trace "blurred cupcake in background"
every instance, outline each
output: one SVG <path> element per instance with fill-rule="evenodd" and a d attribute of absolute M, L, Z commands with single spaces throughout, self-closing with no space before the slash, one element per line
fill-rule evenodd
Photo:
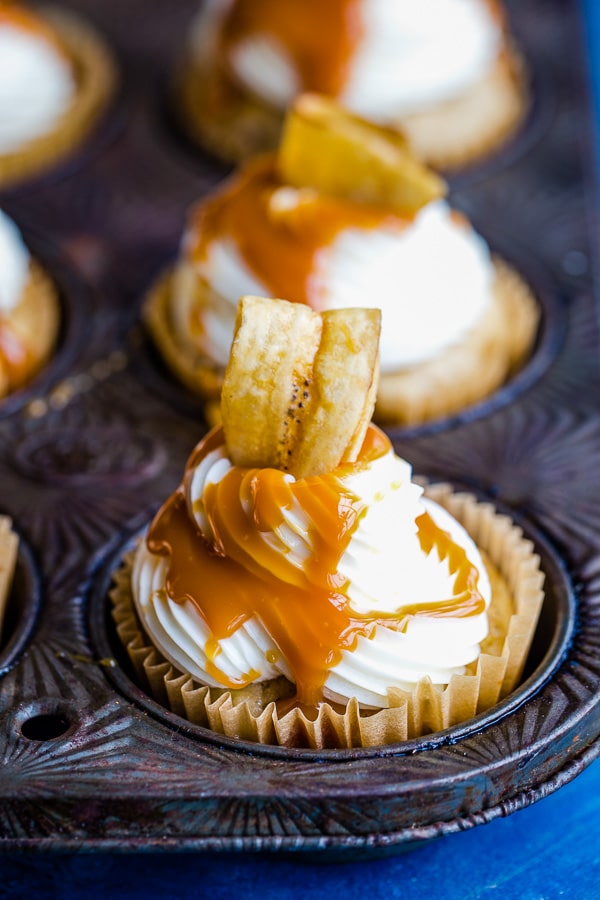
<path fill-rule="evenodd" d="M 50 277 L 30 254 L 17 227 L 11 219 L 0 211 L 0 397 L 4 397 L 24 386 L 32 380 L 49 358 L 55 346 L 60 322 L 59 302 L 56 290 Z"/>
<path fill-rule="evenodd" d="M 0 188 L 9 186 L 40 173 L 74 152 L 97 124 L 108 105 L 115 87 L 116 73 L 110 53 L 99 36 L 87 25 L 71 15 L 55 9 L 41 13 L 30 11 L 19 4 L 0 2 L 0 162 Z"/>
<path fill-rule="evenodd" d="M 381 376 L 375 417 L 381 423 L 413 426 L 457 413 L 489 396 L 524 364 L 535 344 L 540 306 L 520 276 L 506 263 L 493 257 L 487 244 L 463 215 L 447 204 L 445 182 L 416 159 L 405 139 L 395 130 L 386 129 L 349 114 L 328 98 L 310 94 L 299 97 L 289 114 L 278 153 L 264 155 L 246 164 L 224 185 L 192 207 L 176 264 L 152 289 L 145 310 L 146 322 L 166 362 L 181 380 L 210 403 L 217 401 L 230 349 L 239 297 L 245 294 L 271 295 L 309 306 L 316 311 L 367 306 L 382 309 Z"/>
<path fill-rule="evenodd" d="M 303 91 L 314 91 L 334 98 L 348 109 L 375 122 L 403 128 L 418 155 L 439 169 L 458 168 L 483 157 L 501 145 L 522 121 L 528 102 L 522 61 L 512 45 L 504 11 L 498 0 L 422 0 L 397 3 L 379 0 L 208 0 L 191 29 L 185 60 L 177 88 L 179 107 L 188 131 L 222 157 L 236 161 L 276 145 L 286 107 Z"/>

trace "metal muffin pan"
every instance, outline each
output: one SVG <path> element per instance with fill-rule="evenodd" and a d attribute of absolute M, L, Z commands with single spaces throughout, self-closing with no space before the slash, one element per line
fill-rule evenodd
<path fill-rule="evenodd" d="M 532 66 L 539 93 L 531 115 L 514 144 L 483 166 L 451 180 L 451 201 L 466 211 L 489 241 L 531 281 L 542 303 L 543 325 L 535 356 L 527 368 L 493 398 L 459 416 L 421 429 L 389 431 L 395 445 L 420 474 L 468 488 L 511 513 L 537 545 L 547 577 L 547 599 L 523 685 L 492 710 L 456 728 L 423 739 L 371 750 L 315 751 L 260 747 L 216 736 L 165 711 L 136 685 L 114 637 L 105 599 L 111 575 L 125 549 L 179 480 L 187 455 L 206 430 L 200 403 L 175 384 L 140 333 L 139 309 L 145 289 L 176 253 L 186 209 L 227 172 L 217 161 L 183 144 L 163 114 L 166 88 L 196 3 L 155 3 L 150 14 L 141 0 L 102 3 L 66 2 L 104 30 L 120 58 L 127 88 L 118 100 L 122 126 L 78 167 L 0 197 L 0 206 L 20 224 L 36 256 L 52 273 L 61 291 L 65 323 L 56 359 L 32 385 L 0 407 L 0 511 L 12 516 L 22 541 L 0 652 L 0 833 L 3 848 L 59 849 L 284 850 L 345 858 L 388 852 L 490 820 L 536 801 L 572 778 L 600 753 L 600 486 L 594 476 L 600 462 L 600 346 L 592 280 L 594 238 L 592 133 L 577 7 L 554 0 L 509 2 L 517 36 Z"/>

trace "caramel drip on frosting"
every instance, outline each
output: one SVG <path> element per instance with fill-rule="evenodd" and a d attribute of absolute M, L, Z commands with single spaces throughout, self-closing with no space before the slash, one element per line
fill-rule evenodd
<path fill-rule="evenodd" d="M 356 47 L 363 34 L 362 11 L 363 0 L 235 0 L 222 28 L 222 41 L 225 58 L 243 40 L 258 35 L 268 35 L 286 50 L 294 65 L 300 79 L 300 89 L 313 91 L 336 96 L 342 91 L 347 78 L 348 68 Z"/>
<path fill-rule="evenodd" d="M 402 629 L 410 615 L 473 616 L 486 609 L 477 589 L 477 569 L 468 562 L 465 552 L 425 514 L 418 519 L 420 541 L 425 551 L 435 545 L 441 557 L 448 556 L 455 579 L 455 597 L 433 605 L 411 604 L 392 614 L 376 613 L 361 615 L 350 608 L 345 585 L 337 572 L 338 565 L 365 510 L 364 504 L 343 485 L 342 476 L 388 452 L 389 440 L 372 426 L 356 463 L 342 465 L 331 474 L 290 482 L 281 470 L 231 468 L 219 483 L 206 486 L 202 501 L 216 538 L 211 544 L 202 535 L 187 509 L 185 487 L 199 461 L 222 444 L 222 430 L 216 429 L 197 448 L 189 461 L 184 482 L 154 518 L 146 541 L 151 553 L 170 557 L 165 588 L 174 602 L 191 601 L 206 621 L 212 635 L 207 645 L 211 673 L 228 688 L 240 687 L 257 677 L 252 671 L 239 680 L 231 680 L 218 669 L 218 642 L 234 633 L 240 625 L 257 615 L 292 669 L 299 701 L 310 705 L 319 702 L 328 670 L 338 663 L 344 650 L 352 650 L 360 634 L 369 637 L 378 623 Z M 283 521 L 282 510 L 296 506 L 313 522 L 308 535 L 313 553 L 302 570 L 294 566 L 283 552 L 261 539 L 262 532 L 273 532 Z"/>
<path fill-rule="evenodd" d="M 33 361 L 32 356 L 23 337 L 12 327 L 9 321 L 0 318 L 0 368 L 5 376 L 8 391 L 12 391 L 26 383 L 29 379 L 33 370 Z"/>
<path fill-rule="evenodd" d="M 63 58 L 68 59 L 68 54 L 54 30 L 39 17 L 29 10 L 19 5 L 4 2 L 0 2 L 0 27 L 9 26 L 29 33 L 44 40 L 52 46 Z"/>
<path fill-rule="evenodd" d="M 321 296 L 318 282 L 314 275 L 319 263 L 319 252 L 329 246 L 342 231 L 350 228 L 373 229 L 386 225 L 403 230 L 411 219 L 397 217 L 387 209 L 328 197 L 309 190 L 298 192 L 292 188 L 282 187 L 276 178 L 274 158 L 263 157 L 248 166 L 215 196 L 197 205 L 192 211 L 190 252 L 194 260 L 201 261 L 210 253 L 210 245 L 216 240 L 231 241 L 254 276 L 264 285 L 267 294 L 294 302 L 304 303 L 319 311 L 325 307 L 325 298 Z"/>

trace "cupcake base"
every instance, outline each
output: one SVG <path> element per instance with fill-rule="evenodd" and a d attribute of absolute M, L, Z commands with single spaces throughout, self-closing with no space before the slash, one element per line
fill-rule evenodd
<path fill-rule="evenodd" d="M 293 704 L 292 687 L 284 678 L 236 691 L 220 690 L 197 685 L 190 676 L 177 671 L 149 641 L 135 613 L 130 584 L 131 555 L 116 574 L 111 596 L 112 612 L 119 638 L 126 649 L 138 682 L 161 704 L 194 723 L 230 737 L 266 744 L 317 749 L 379 746 L 429 734 L 463 722 L 495 705 L 519 684 L 543 602 L 543 574 L 532 545 L 508 517 L 498 514 L 492 505 L 477 502 L 471 495 L 454 493 L 446 484 L 429 487 L 426 493 L 443 506 L 464 525 L 485 555 L 492 585 L 492 603 L 490 609 L 490 632 L 477 662 L 465 675 L 454 675 L 447 686 L 436 686 L 424 678 L 411 692 L 394 689 L 389 692 L 390 708 L 377 711 L 362 710 L 354 698 L 342 710 L 324 702 L 317 710 L 305 710 Z"/>
<path fill-rule="evenodd" d="M 116 86 L 116 68 L 109 50 L 100 36 L 89 26 L 73 15 L 57 9 L 43 10 L 43 17 L 57 33 L 65 46 L 74 70 L 76 93 L 68 110 L 60 117 L 52 131 L 35 138 L 11 153 L 0 155 L 0 188 L 10 187 L 44 171 L 71 154 L 89 134 L 107 108 Z"/>
<path fill-rule="evenodd" d="M 2 630 L 16 563 L 18 550 L 18 537 L 12 529 L 11 519 L 5 516 L 0 516 L 0 647 L 4 643 L 2 636 Z"/>
<path fill-rule="evenodd" d="M 57 293 L 53 282 L 39 264 L 30 260 L 29 277 L 20 300 L 16 306 L 5 314 L 0 314 L 0 398 L 28 384 L 37 374 L 50 357 L 55 345 L 60 325 L 60 307 Z"/>
<path fill-rule="evenodd" d="M 449 170 L 466 166 L 482 159 L 500 147 L 521 124 L 529 107 L 529 100 L 525 67 L 517 51 L 506 44 L 487 76 L 459 97 L 423 111 L 405 115 L 386 123 L 399 128 L 407 134 L 418 157 L 434 167 Z M 233 82 L 216 60 L 208 27 L 204 36 L 192 38 L 192 46 L 176 78 L 174 89 L 175 105 L 184 128 L 192 139 L 226 161 L 240 163 L 260 153 L 277 149 L 284 115 L 268 106 Z"/>
<path fill-rule="evenodd" d="M 505 49 L 498 58 L 495 66 L 485 78 L 460 97 L 437 106 L 432 110 L 410 114 L 399 119 L 396 124 L 406 133 L 417 156 L 428 162 L 432 167 L 449 171 L 480 161 L 499 149 L 521 125 L 529 108 L 527 81 L 524 63 L 515 50 Z"/>
<path fill-rule="evenodd" d="M 515 271 L 503 261 L 495 260 L 495 280 L 492 303 L 483 320 L 461 341 L 436 358 L 402 371 L 381 374 L 374 420 L 385 425 L 414 426 L 454 414 L 488 397 L 521 367 L 530 355 L 535 341 L 540 315 L 539 307 L 530 289 Z M 175 326 L 171 309 L 172 272 L 167 272 L 151 289 L 144 308 L 144 320 L 153 340 L 169 368 L 186 387 L 206 400 L 207 418 L 213 425 L 218 419 L 218 409 L 223 369 L 196 348 L 191 340 L 182 340 Z"/>

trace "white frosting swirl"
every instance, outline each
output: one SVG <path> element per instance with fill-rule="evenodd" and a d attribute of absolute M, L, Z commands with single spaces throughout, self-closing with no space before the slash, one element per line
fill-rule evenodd
<path fill-rule="evenodd" d="M 7 312 L 16 306 L 20 300 L 28 278 L 30 256 L 17 227 L 9 217 L 0 210 L 0 312 Z"/>
<path fill-rule="evenodd" d="M 397 613 L 402 620 L 402 608 L 417 602 L 424 605 L 453 597 L 455 576 L 450 572 L 447 559 L 440 559 L 435 549 L 426 555 L 418 539 L 416 520 L 424 511 L 466 551 L 468 559 L 479 571 L 478 589 L 488 607 L 491 597 L 490 584 L 477 547 L 461 525 L 442 508 L 422 497 L 422 489 L 412 482 L 410 465 L 390 451 L 385 455 L 347 475 L 340 476 L 345 488 L 367 505 L 337 569 L 345 581 L 344 593 L 352 610 L 360 614 Z M 462 674 L 479 653 L 479 645 L 488 632 L 487 614 L 445 618 L 410 616 L 403 632 L 378 624 L 370 638 L 359 637 L 355 649 L 343 651 L 341 661 L 329 671 L 322 691 L 326 699 L 344 702 L 354 696 L 364 706 L 387 707 L 389 687 L 410 688 L 426 675 L 436 684 L 445 685 L 454 673 Z M 176 667 L 207 685 L 220 686 L 209 673 L 206 649 L 211 631 L 192 602 L 174 603 L 165 590 L 167 558 L 151 554 L 143 541 L 136 555 L 131 585 L 138 613 L 153 642 Z M 283 675 L 294 680 L 288 664 L 257 615 L 219 642 L 219 668 L 228 678 L 237 679 L 252 671 L 257 673 L 256 682 Z M 282 522 L 272 531 L 261 532 L 261 538 L 300 570 L 313 550 L 310 536 L 316 525 L 302 509 L 282 509 Z M 213 536 L 202 510 L 205 486 L 220 482 L 232 465 L 223 446 L 207 455 L 187 482 L 187 510 L 209 542 Z"/>
<path fill-rule="evenodd" d="M 31 140 L 51 132 L 72 101 L 76 89 L 69 64 L 60 54 L 54 46 L 41 35 L 9 23 L 0 23 L 0 155 L 17 151 Z"/>
<path fill-rule="evenodd" d="M 392 372 L 430 359 L 462 339 L 480 320 L 491 302 L 494 272 L 487 243 L 465 222 L 456 223 L 446 201 L 438 201 L 425 206 L 411 223 L 400 229 L 392 224 L 372 229 L 344 229 L 330 245 L 321 249 L 311 279 L 312 288 L 319 297 L 321 309 L 376 306 L 382 310 L 380 356 L 382 372 Z M 200 314 L 203 327 L 196 338 L 203 352 L 220 365 L 226 366 L 232 341 L 238 300 L 244 294 L 270 296 L 269 286 L 261 283 L 249 269 L 235 244 L 229 238 L 217 238 L 209 245 L 207 257 L 193 264 L 185 259 L 186 241 L 184 237 L 183 258 L 175 277 L 172 298 L 174 321 L 182 340 L 187 341 L 192 330 L 190 323 Z M 196 283 L 198 276 L 211 286 L 211 294 L 203 298 L 203 308 L 196 310 Z"/>
<path fill-rule="evenodd" d="M 493 65 L 501 45 L 502 33 L 483 0 L 420 0 L 416 2 L 391 2 L 387 0 L 361 0 L 362 34 L 350 63 L 347 80 L 338 98 L 344 105 L 361 115 L 384 121 L 443 102 L 458 96 L 486 75 Z M 231 51 L 230 64 L 238 81 L 275 108 L 285 109 L 304 86 L 289 50 L 268 33 L 255 32 L 236 43 Z"/>

